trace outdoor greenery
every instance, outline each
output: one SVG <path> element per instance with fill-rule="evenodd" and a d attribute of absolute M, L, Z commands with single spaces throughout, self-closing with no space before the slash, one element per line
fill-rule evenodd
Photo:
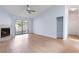
<path fill-rule="evenodd" d="M 17 20 L 16 23 L 16 30 L 17 32 L 15 33 L 20 33 L 21 34 L 25 32 L 26 32 L 27 25 L 28 25 L 27 21 L 23 20 Z"/>
<path fill-rule="evenodd" d="M 26 25 L 26 22 L 22 20 L 18 22 L 17 21 L 17 25 L 21 28 L 24 26 L 22 25 Z"/>

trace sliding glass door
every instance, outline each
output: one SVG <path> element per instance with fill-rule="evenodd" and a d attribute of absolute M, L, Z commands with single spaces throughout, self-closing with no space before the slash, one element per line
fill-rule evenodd
<path fill-rule="evenodd" d="M 28 28 L 28 21 L 26 20 L 16 20 L 16 34 L 19 34 L 17 35 L 22 34 L 27 34 L 29 29 Z"/>

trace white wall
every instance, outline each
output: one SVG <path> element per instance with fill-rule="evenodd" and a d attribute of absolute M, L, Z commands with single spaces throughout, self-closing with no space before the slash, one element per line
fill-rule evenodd
<path fill-rule="evenodd" d="M 33 19 L 29 19 L 29 25 L 28 23 L 29 29 L 29 33 L 33 33 Z"/>
<path fill-rule="evenodd" d="M 66 16 L 65 16 L 65 6 L 61 5 L 59 6 L 56 5 L 56 6 L 54 5 L 54 6 L 51 6 L 51 8 L 50 8 L 41 14 L 38 17 L 34 18 L 34 20 L 33 20 L 33 31 L 35 33 L 41 35 L 52 37 L 56 38 L 56 33 L 57 33 L 57 23 L 56 23 L 56 17 L 64 16 L 64 18 L 66 18 Z M 66 20 L 66 19 L 65 20 Z"/>
<path fill-rule="evenodd" d="M 65 11 L 64 18 L 64 22 L 63 26 L 64 24 L 63 28 L 64 34 L 63 32 L 64 37 L 63 37 L 65 41 L 68 37 L 68 6 L 65 6 Z"/>
<path fill-rule="evenodd" d="M 78 22 L 79 24 L 78 19 L 78 12 L 77 11 L 75 12 L 69 12 L 69 17 L 68 24 L 69 26 L 68 29 L 69 27 L 68 32 L 70 34 L 78 35 Z"/>
<path fill-rule="evenodd" d="M 3 11 L 1 9 L 0 12 L 0 25 L 3 25 L 1 24 L 6 25 L 11 25 L 11 17 Z"/>

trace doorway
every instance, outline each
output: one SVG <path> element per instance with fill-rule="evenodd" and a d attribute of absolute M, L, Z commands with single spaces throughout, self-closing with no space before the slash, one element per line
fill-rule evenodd
<path fill-rule="evenodd" d="M 73 11 L 69 10 L 68 13 L 69 17 L 68 15 L 68 36 L 69 40 L 75 40 L 73 41 L 79 40 L 79 23 L 78 25 L 79 21 L 79 11 L 77 10 Z"/>
<path fill-rule="evenodd" d="M 59 16 L 61 17 L 57 17 L 57 38 L 62 39 L 63 39 L 63 16 Z"/>

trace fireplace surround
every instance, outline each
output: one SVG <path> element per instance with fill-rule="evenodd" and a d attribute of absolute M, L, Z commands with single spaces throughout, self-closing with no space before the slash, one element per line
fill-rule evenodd
<path fill-rule="evenodd" d="M 12 39 L 11 30 L 11 26 L 7 25 L 0 25 L 0 41 L 3 41 Z"/>
<path fill-rule="evenodd" d="M 5 37 L 10 35 L 10 28 L 1 28 L 1 38 Z"/>

